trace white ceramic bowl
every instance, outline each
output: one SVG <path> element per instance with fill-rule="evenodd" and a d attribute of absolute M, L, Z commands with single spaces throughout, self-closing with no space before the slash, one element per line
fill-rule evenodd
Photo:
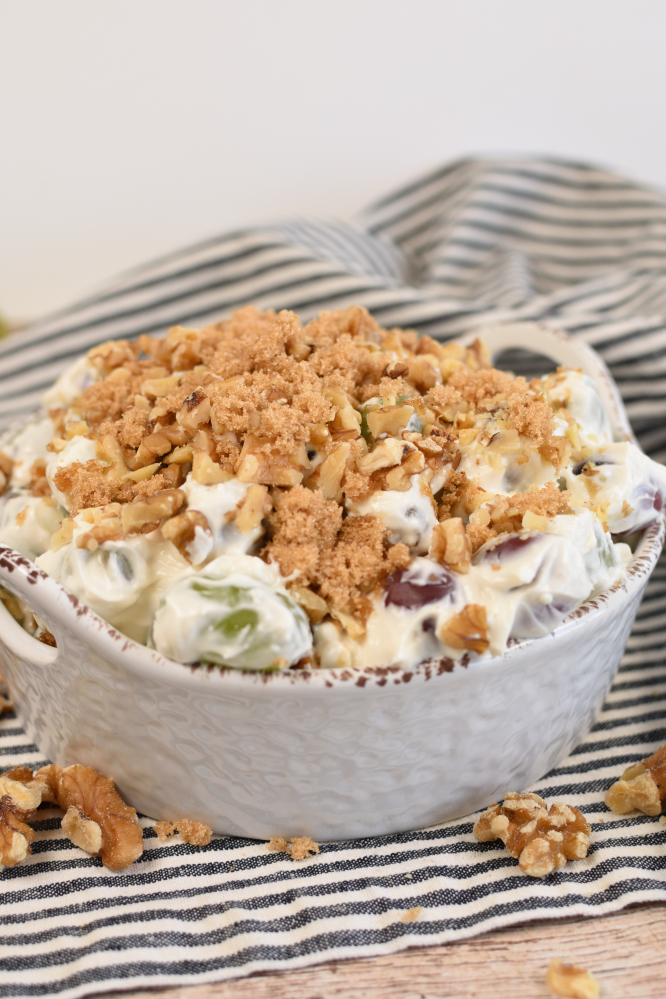
<path fill-rule="evenodd" d="M 480 809 L 509 790 L 527 787 L 559 762 L 586 735 L 612 681 L 645 586 L 664 542 L 663 516 L 645 532 L 622 583 L 578 608 L 548 637 L 513 644 L 503 656 L 462 666 L 422 664 L 409 672 L 395 667 L 352 670 L 289 671 L 267 675 L 179 665 L 121 635 L 58 584 L 13 550 L 0 547 L 0 581 L 42 617 L 58 642 L 55 650 L 28 636 L 0 604 L 0 657 L 12 697 L 28 733 L 47 758 L 61 764 L 84 763 L 114 777 L 125 799 L 141 812 L 155 818 L 189 817 L 203 821 L 219 832 L 259 838 L 307 834 L 320 841 L 392 833 L 444 821 Z M 599 384 L 618 440 L 631 435 L 622 404 L 602 361 L 584 346 L 559 333 L 539 327 L 538 349 L 560 363 L 583 368 Z M 535 327 L 522 325 L 487 334 L 492 350 L 513 346 L 535 347 Z"/>

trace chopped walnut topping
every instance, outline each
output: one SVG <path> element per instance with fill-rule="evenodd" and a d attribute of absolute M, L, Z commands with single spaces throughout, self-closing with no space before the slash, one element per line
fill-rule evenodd
<path fill-rule="evenodd" d="M 623 815 L 638 810 L 650 816 L 659 815 L 666 801 L 666 743 L 651 756 L 638 763 L 634 764 L 625 770 L 621 778 L 610 787 L 605 796 L 605 804 L 614 813 Z"/>
<path fill-rule="evenodd" d="M 182 819 L 174 822 L 163 820 L 156 822 L 153 827 L 160 841 L 164 841 L 171 836 L 179 833 L 183 842 L 196 846 L 205 846 L 210 843 L 213 833 L 211 827 L 203 823 L 189 819 Z"/>
<path fill-rule="evenodd" d="M 576 966 L 564 963 L 560 960 L 553 960 L 549 964 L 546 976 L 546 983 L 555 995 L 575 999 L 598 999 L 600 992 L 599 983 L 587 970 Z"/>
<path fill-rule="evenodd" d="M 544 877 L 565 864 L 567 860 L 582 859 L 587 855 L 590 841 L 590 827 L 579 809 L 562 803 L 555 803 L 548 809 L 546 802 L 536 794 L 510 792 L 505 795 L 503 805 L 493 804 L 480 817 L 474 825 L 473 834 L 478 841 L 485 842 L 501 839 L 511 856 L 519 860 L 519 865 L 526 874 L 536 877 Z"/>
<path fill-rule="evenodd" d="M 288 840 L 282 837 L 275 837 L 270 840 L 267 846 L 268 850 L 272 852 L 284 852 L 288 854 L 292 860 L 300 861 L 320 852 L 319 844 L 307 836 L 293 838 Z"/>
<path fill-rule="evenodd" d="M 62 829 L 74 844 L 94 855 L 100 854 L 104 866 L 112 870 L 125 869 L 143 853 L 143 833 L 136 817 L 136 811 L 122 801 L 112 780 L 103 776 L 90 767 L 74 765 L 64 769 L 52 764 L 39 770 L 34 775 L 34 782 L 42 787 L 42 799 L 58 804 L 66 813 L 62 822 Z"/>
<path fill-rule="evenodd" d="M 129 534 L 136 533 L 144 533 L 155 529 L 178 512 L 185 501 L 185 495 L 180 489 L 167 489 L 155 493 L 142 500 L 138 499 L 122 506 L 120 519 L 123 530 Z"/>
<path fill-rule="evenodd" d="M 559 490 L 553 483 L 548 483 L 542 487 L 526 492 L 517 492 L 508 496 L 487 494 L 479 490 L 466 490 L 466 506 L 473 511 L 466 529 L 468 539 L 474 552 L 484 543 L 502 534 L 519 532 L 523 530 L 542 530 L 549 518 L 560 515 L 573 513 L 567 493 Z"/>

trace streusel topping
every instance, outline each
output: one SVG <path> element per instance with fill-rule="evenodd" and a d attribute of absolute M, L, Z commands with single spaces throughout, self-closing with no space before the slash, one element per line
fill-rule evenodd
<path fill-rule="evenodd" d="M 597 388 L 580 372 L 560 370 L 544 379 L 528 380 L 494 368 L 482 342 L 444 344 L 410 330 L 384 329 L 360 306 L 323 314 L 304 325 L 293 312 L 264 312 L 249 306 L 202 330 L 176 326 L 165 337 L 109 342 L 91 350 L 49 391 L 49 413 L 24 429 L 0 456 L 1 488 L 0 539 L 22 551 L 120 630 L 178 660 L 264 670 L 296 666 L 413 665 L 431 657 L 500 654 L 509 639 L 546 635 L 581 601 L 616 582 L 632 552 L 617 536 L 643 527 L 657 516 L 666 490 L 666 474 L 630 443 L 614 443 Z"/>

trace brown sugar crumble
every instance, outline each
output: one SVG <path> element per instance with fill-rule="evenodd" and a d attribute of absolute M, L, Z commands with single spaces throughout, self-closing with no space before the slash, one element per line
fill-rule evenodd
<path fill-rule="evenodd" d="M 320 850 L 319 844 L 314 841 L 311 838 L 304 836 L 288 839 L 281 837 L 272 837 L 267 845 L 267 849 L 271 852 L 286 853 L 290 856 L 292 860 L 299 861 L 303 860 L 314 854 L 318 854 Z"/>
<path fill-rule="evenodd" d="M 213 831 L 208 825 L 191 819 L 182 819 L 174 822 L 163 820 L 158 821 L 154 824 L 153 828 L 159 840 L 163 843 L 168 838 L 178 833 L 185 843 L 195 846 L 206 846 L 211 842 Z"/>

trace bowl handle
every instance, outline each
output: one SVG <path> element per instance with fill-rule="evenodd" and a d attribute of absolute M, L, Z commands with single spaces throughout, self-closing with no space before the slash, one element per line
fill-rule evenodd
<path fill-rule="evenodd" d="M 610 422 L 615 440 L 637 442 L 626 413 L 623 402 L 608 368 L 600 356 L 583 341 L 545 323 L 525 322 L 481 327 L 456 339 L 463 345 L 469 345 L 478 337 L 485 342 L 493 358 L 502 351 L 510 349 L 521 349 L 546 356 L 559 365 L 575 369 L 580 369 L 593 380 L 600 395 Z"/>
<path fill-rule="evenodd" d="M 70 594 L 58 583 L 39 569 L 29 560 L 11 548 L 0 544 L 0 585 L 22 601 L 44 621 L 49 631 L 54 635 L 58 647 L 54 648 L 40 642 L 23 629 L 4 606 L 0 606 L 0 623 L 2 639 L 12 652 L 37 665 L 51 665 L 57 660 L 61 644 L 59 623 L 76 618 L 76 607 Z"/>

